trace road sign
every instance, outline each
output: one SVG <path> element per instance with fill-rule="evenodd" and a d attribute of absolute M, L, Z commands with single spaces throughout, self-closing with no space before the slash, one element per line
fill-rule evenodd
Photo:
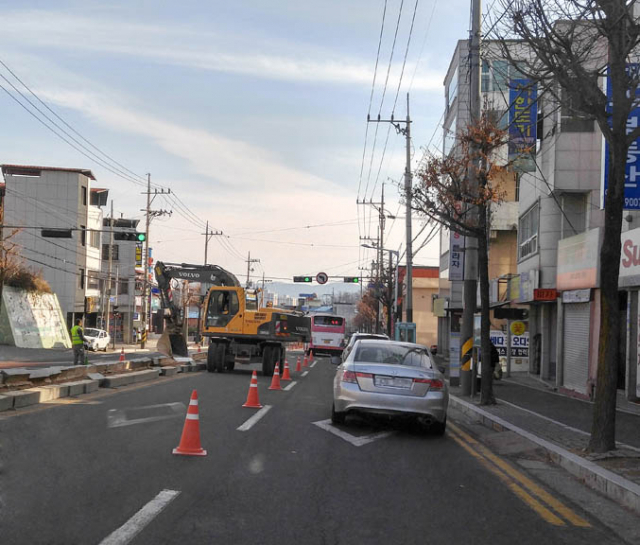
<path fill-rule="evenodd" d="M 316 281 L 320 284 L 325 284 L 328 280 L 328 276 L 326 273 L 322 272 L 321 272 L 316 275 Z"/>

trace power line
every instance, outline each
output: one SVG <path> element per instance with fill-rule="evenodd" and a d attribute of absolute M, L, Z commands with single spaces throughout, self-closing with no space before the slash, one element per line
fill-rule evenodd
<path fill-rule="evenodd" d="M 90 146 L 110 161 L 121 168 L 125 172 L 141 180 L 145 179 L 129 169 L 114 159 L 92 143 L 76 130 L 50 107 L 34 92 L 32 90 L 5 62 L 0 59 L 0 64 L 41 104 L 75 134 Z M 3 79 L 7 81 L 3 75 Z"/>

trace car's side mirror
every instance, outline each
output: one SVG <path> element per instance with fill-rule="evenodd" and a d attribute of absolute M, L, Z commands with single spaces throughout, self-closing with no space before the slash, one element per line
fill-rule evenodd
<path fill-rule="evenodd" d="M 444 375 L 446 371 L 446 367 L 444 366 L 438 366 L 438 370 Z"/>

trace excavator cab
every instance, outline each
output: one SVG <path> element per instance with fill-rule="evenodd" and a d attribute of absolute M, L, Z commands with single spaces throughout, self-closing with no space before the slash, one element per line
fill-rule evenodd
<path fill-rule="evenodd" d="M 240 305 L 237 291 L 232 289 L 221 289 L 219 290 L 212 290 L 209 297 L 205 320 L 205 327 L 226 327 L 233 318 L 239 313 Z"/>

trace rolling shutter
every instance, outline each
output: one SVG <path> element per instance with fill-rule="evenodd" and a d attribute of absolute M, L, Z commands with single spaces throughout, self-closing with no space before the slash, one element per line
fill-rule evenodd
<path fill-rule="evenodd" d="M 589 363 L 590 317 L 590 303 L 572 303 L 564 305 L 564 331 L 563 360 L 564 364 L 563 387 L 585 394 L 587 393 L 587 386 Z"/>

